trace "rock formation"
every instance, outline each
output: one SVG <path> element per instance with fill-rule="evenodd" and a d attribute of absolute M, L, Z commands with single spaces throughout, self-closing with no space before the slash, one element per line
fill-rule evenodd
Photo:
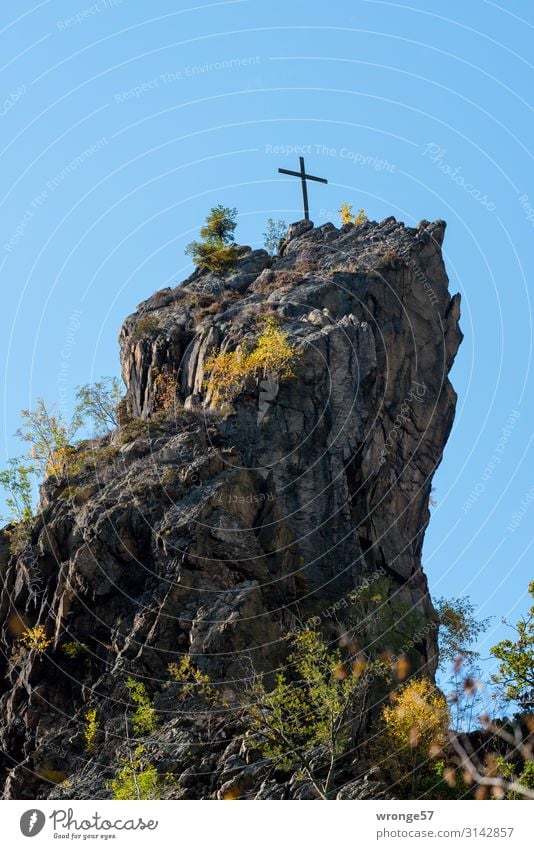
<path fill-rule="evenodd" d="M 310 617 L 333 639 L 342 632 L 348 594 L 370 576 L 381 576 L 389 594 L 383 601 L 393 623 L 385 643 L 409 656 L 411 670 L 433 676 L 437 661 L 435 617 L 420 560 L 432 481 L 454 418 L 456 397 L 447 376 L 462 337 L 458 326 L 459 294 L 451 298 L 441 252 L 445 223 L 424 221 L 412 229 L 390 217 L 381 223 L 315 227 L 307 221 L 292 226 L 278 258 L 243 246 L 235 269 L 222 278 L 198 269 L 180 286 L 155 293 L 126 320 L 120 334 L 122 374 L 127 387 L 118 432 L 79 445 L 76 465 L 44 482 L 30 543 L 12 555 L 7 534 L 0 536 L 2 681 L 0 735 L 5 798 L 107 798 L 107 783 L 125 749 L 128 674 L 144 681 L 158 711 L 160 725 L 147 744 L 159 773 L 173 773 L 170 798 L 222 798 L 237 785 L 239 795 L 260 798 L 306 798 L 311 791 L 295 777 L 276 775 L 233 734 L 231 702 L 251 668 L 269 676 L 287 656 L 287 634 Z M 247 381 L 232 405 L 218 405 L 206 380 L 205 362 L 210 353 L 253 343 L 264 316 L 274 316 L 300 354 L 292 377 Z M 206 748 L 197 744 L 202 715 L 187 718 L 177 713 L 167 666 L 185 654 L 226 693 L 230 706 Z M 364 798 L 379 792 L 372 776 L 363 777 L 356 764 L 346 764 L 341 798 Z M 21 630 L 41 624 L 52 642 L 45 654 L 21 648 Z M 97 707 L 100 725 L 98 752 L 87 753 L 83 738 L 86 712 Z M 417 613 L 418 630 L 409 641 L 400 609 Z M 176 387 L 179 403 L 169 404 L 168 392 Z"/>

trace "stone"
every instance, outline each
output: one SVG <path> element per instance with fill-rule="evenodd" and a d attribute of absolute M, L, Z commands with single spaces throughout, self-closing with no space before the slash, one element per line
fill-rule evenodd
<path fill-rule="evenodd" d="M 244 681 L 253 672 L 269 683 L 288 655 L 287 633 L 312 614 L 333 634 L 341 626 L 348 596 L 370 575 L 385 578 L 390 604 L 417 612 L 422 626 L 419 638 L 406 648 L 412 672 L 433 676 L 437 665 L 436 618 L 421 561 L 432 477 L 441 460 L 455 414 L 456 396 L 447 376 L 461 341 L 459 295 L 451 296 L 441 250 L 446 225 L 440 221 L 409 228 L 391 218 L 338 228 L 304 221 L 291 225 L 281 258 L 243 246 L 236 268 L 224 278 L 197 271 L 181 285 L 150 297 L 125 321 L 120 336 L 122 371 L 127 388 L 123 407 L 131 422 L 125 445 L 119 433 L 90 447 L 96 471 L 82 465 L 65 481 L 47 480 L 41 488 L 41 510 L 25 552 L 11 556 L 5 531 L 0 534 L 0 634 L 3 680 L 0 707 L 0 773 L 5 799 L 110 798 L 108 782 L 123 755 L 125 677 L 138 675 L 156 697 L 161 722 L 147 744 L 147 754 L 157 764 L 170 764 L 187 798 L 317 798 L 310 783 L 279 772 L 244 746 L 238 712 Z M 277 315 L 290 342 L 299 352 L 292 377 L 276 380 L 277 392 L 267 393 L 261 377 L 248 379 L 231 405 L 221 406 L 206 389 L 206 359 L 212 352 L 254 343 L 265 312 Z M 193 721 L 174 709 L 179 690 L 167 667 L 185 654 L 228 695 L 229 704 L 209 726 L 204 712 L 197 710 Z M 20 621 L 42 625 L 56 639 L 49 655 L 20 654 Z M 384 798 L 379 776 L 362 779 L 353 769 L 344 779 L 337 798 Z M 83 751 L 84 714 L 97 701 L 102 730 L 97 763 Z M 156 373 L 174 375 L 179 403 L 172 411 L 161 411 Z M 54 770 L 68 775 L 68 789 L 50 785 L 37 770 L 55 751 Z M 72 661 L 61 648 L 67 640 L 87 647 Z M 75 500 L 65 495 L 71 486 L 86 495 Z M 402 643 L 403 631 L 393 623 L 392 638 Z"/>

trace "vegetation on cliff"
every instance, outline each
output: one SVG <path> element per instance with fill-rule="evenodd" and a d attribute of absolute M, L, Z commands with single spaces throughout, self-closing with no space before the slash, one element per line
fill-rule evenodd
<path fill-rule="evenodd" d="M 478 660 L 472 639 L 486 627 L 468 598 L 431 602 L 420 558 L 433 475 L 452 424 L 456 397 L 446 377 L 460 341 L 458 296 L 450 297 L 441 252 L 444 222 L 409 228 L 391 218 L 377 224 L 344 208 L 346 228 L 300 222 L 283 233 L 276 221 L 269 230 L 269 252 L 235 246 L 236 210 L 215 207 L 190 252 L 198 269 L 183 285 L 154 294 L 126 321 L 121 332 L 121 361 L 126 392 L 121 399 L 117 380 L 106 378 L 80 389 L 71 421 L 43 400 L 23 414 L 22 436 L 31 455 L 12 461 L 0 479 L 7 492 L 11 523 L 1 538 L 4 679 L 0 728 L 6 798 L 277 798 L 456 797 L 529 793 L 532 731 L 527 716 L 477 724 Z M 495 647 L 504 695 L 530 707 L 531 618 L 519 623 L 517 638 Z M 434 685 L 439 643 L 453 680 L 444 695 Z M 36 475 L 45 475 L 36 511 L 31 498 Z M 472 720 L 477 741 L 473 756 L 465 726 Z M 386 440 L 400 448 L 383 453 Z M 419 275 L 432 286 L 431 300 Z"/>

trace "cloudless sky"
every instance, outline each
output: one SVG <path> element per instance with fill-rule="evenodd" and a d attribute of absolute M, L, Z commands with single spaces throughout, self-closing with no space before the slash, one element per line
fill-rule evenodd
<path fill-rule="evenodd" d="M 38 395 L 72 409 L 76 385 L 118 372 L 118 332 L 125 317 L 154 290 L 177 283 L 192 270 L 184 251 L 212 205 L 222 203 L 239 209 L 238 242 L 260 247 L 268 216 L 293 221 L 302 217 L 298 182 L 277 174 L 277 167 L 297 167 L 297 146 L 305 146 L 307 170 L 329 180 L 328 185 L 310 185 L 311 218 L 318 224 L 334 219 L 343 200 L 377 220 L 393 215 L 412 226 L 423 218 L 448 222 L 444 249 L 452 292 L 461 291 L 464 340 L 451 376 L 459 397 L 455 425 L 435 480 L 436 501 L 423 552 L 433 596 L 470 594 L 481 615 L 495 617 L 482 647 L 483 653 L 507 632 L 500 617 L 515 619 L 528 608 L 527 586 L 533 575 L 534 480 L 531 280 L 533 275 L 534 207 L 532 119 L 534 9 L 528 0 L 449 2 L 354 0 L 306 3 L 254 0 L 209 3 L 119 0 L 18 0 L 0 7 L 1 78 L 0 357 L 3 366 L 1 462 L 22 450 L 14 436 L 21 408 L 33 405 Z"/>

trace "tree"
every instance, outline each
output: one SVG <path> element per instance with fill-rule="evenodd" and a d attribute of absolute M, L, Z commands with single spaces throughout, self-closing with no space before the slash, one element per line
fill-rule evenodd
<path fill-rule="evenodd" d="M 511 626 L 516 633 L 516 639 L 504 639 L 491 649 L 491 654 L 500 661 L 498 673 L 492 676 L 494 682 L 502 688 L 507 699 L 518 702 L 522 710 L 529 711 L 534 710 L 534 604 L 525 616 L 521 617 L 515 626 Z M 534 600 L 534 581 L 529 584 L 528 592 Z M 508 625 L 508 621 L 502 620 Z"/>
<path fill-rule="evenodd" d="M 146 759 L 143 746 L 138 746 L 134 751 L 121 761 L 121 768 L 114 779 L 109 782 L 109 787 L 115 800 L 155 800 L 161 798 L 162 792 L 158 773 L 154 765 Z"/>
<path fill-rule="evenodd" d="M 206 222 L 200 230 L 200 235 L 203 240 L 208 242 L 212 240 L 224 244 L 229 244 L 234 242 L 233 235 L 237 225 L 237 209 L 225 207 L 219 204 L 211 209 L 206 219 Z"/>
<path fill-rule="evenodd" d="M 31 455 L 39 471 L 47 475 L 59 475 L 67 462 L 73 450 L 71 443 L 82 423 L 80 415 L 76 412 L 69 424 L 63 415 L 49 410 L 43 398 L 38 398 L 35 411 L 27 409 L 21 411 L 23 422 L 22 428 L 17 431 L 21 439 L 31 444 Z"/>
<path fill-rule="evenodd" d="M 451 670 L 447 683 L 449 688 L 448 696 L 451 707 L 451 719 L 455 731 L 470 731 L 477 714 L 477 708 L 481 708 L 483 699 L 480 690 L 481 671 L 478 665 L 480 654 L 474 647 L 480 635 L 486 631 L 493 617 L 479 619 L 475 616 L 476 608 L 468 596 L 461 598 L 448 599 L 441 597 L 435 603 L 439 624 L 438 641 L 440 662 L 439 666 L 442 671 Z"/>
<path fill-rule="evenodd" d="M 88 418 L 92 424 L 95 434 L 100 435 L 118 427 L 117 408 L 122 396 L 120 381 L 113 377 L 104 377 L 99 381 L 78 387 L 76 395 L 78 403 L 74 414 L 81 419 Z"/>
<path fill-rule="evenodd" d="M 200 230 L 201 242 L 193 241 L 186 247 L 185 254 L 192 256 L 194 264 L 198 267 L 206 269 L 222 275 L 234 265 L 238 257 L 237 249 L 233 241 L 233 234 L 237 224 L 236 219 L 237 209 L 219 205 L 212 208 L 206 219 L 206 222 Z"/>
<path fill-rule="evenodd" d="M 392 777 L 401 787 L 410 784 L 413 793 L 429 758 L 441 752 L 448 740 L 449 714 L 446 699 L 428 678 L 412 679 L 391 696 L 392 704 L 384 706 L 381 717 L 382 721 L 382 732 L 378 737 L 374 747 L 376 756 L 390 773 Z"/>
<path fill-rule="evenodd" d="M 16 523 L 27 523 L 31 521 L 33 515 L 32 498 L 32 487 L 31 478 L 34 473 L 34 467 L 26 463 L 23 458 L 11 458 L 6 469 L 0 472 L 0 484 L 6 492 L 5 502 L 11 514 L 9 518 Z"/>
<path fill-rule="evenodd" d="M 438 639 L 439 645 L 440 667 L 443 671 L 450 664 L 455 664 L 459 656 L 467 663 L 475 663 L 481 655 L 473 648 L 481 634 L 485 632 L 489 626 L 492 616 L 478 620 L 475 615 L 476 607 L 467 596 L 462 598 L 454 598 L 448 599 L 441 597 L 434 602 L 438 616 L 439 626 Z"/>
<path fill-rule="evenodd" d="M 264 239 L 264 245 L 266 249 L 271 255 L 275 255 L 278 253 L 280 241 L 286 236 L 287 230 L 287 224 L 282 220 L 276 220 L 269 218 L 267 222 L 267 227 L 266 231 L 263 235 Z"/>
<path fill-rule="evenodd" d="M 292 649 L 288 657 L 288 664 L 292 671 L 292 678 L 279 672 L 274 689 L 268 692 L 261 679 L 253 679 L 245 694 L 246 702 L 243 706 L 244 718 L 257 744 L 265 756 L 273 758 L 281 769 L 289 770 L 296 767 L 309 779 L 322 799 L 328 799 L 333 795 L 336 761 L 350 746 L 355 721 L 362 717 L 367 691 L 367 675 L 371 669 L 378 669 L 378 665 L 368 665 L 363 656 L 343 657 L 339 649 L 330 650 L 319 634 L 312 630 L 304 630 L 293 638 Z M 317 757 L 318 746 L 323 757 Z"/>

